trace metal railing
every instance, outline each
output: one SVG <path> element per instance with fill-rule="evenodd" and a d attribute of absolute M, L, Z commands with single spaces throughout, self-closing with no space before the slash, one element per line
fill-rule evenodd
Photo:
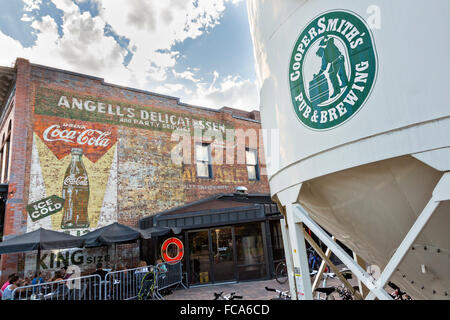
<path fill-rule="evenodd" d="M 186 288 L 183 279 L 182 263 L 180 262 L 174 264 L 162 263 L 155 266 L 151 266 L 108 272 L 103 279 L 98 274 L 38 284 L 19 287 L 13 290 L 13 300 L 124 300 L 147 299 L 163 299 L 163 290 L 175 286 L 181 285 Z"/>
<path fill-rule="evenodd" d="M 183 282 L 183 277 L 182 264 L 180 261 L 176 263 L 163 263 L 156 265 L 155 270 L 156 278 L 157 280 L 155 288 L 155 294 L 158 299 L 163 299 L 162 291 L 170 287 L 177 286 L 181 284 L 185 289 L 186 287 Z"/>
<path fill-rule="evenodd" d="M 90 275 L 86 276 L 38 284 L 19 287 L 12 291 L 13 300 L 102 300 L 101 279 L 99 275 Z"/>
<path fill-rule="evenodd" d="M 149 267 L 144 267 L 111 272 L 106 275 L 104 282 L 104 291 L 103 300 L 128 300 L 137 299 L 139 291 L 141 287 L 144 276 L 151 270 L 152 266 L 147 266 Z"/>

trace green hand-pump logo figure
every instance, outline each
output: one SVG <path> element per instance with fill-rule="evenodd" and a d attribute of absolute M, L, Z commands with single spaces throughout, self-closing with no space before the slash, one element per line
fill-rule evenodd
<path fill-rule="evenodd" d="M 317 76 L 321 76 L 323 72 L 327 70 L 328 65 L 330 65 L 329 78 L 331 83 L 333 87 L 333 94 L 329 97 L 332 98 L 341 92 L 340 88 L 345 88 L 348 82 L 344 59 L 343 55 L 334 43 L 334 38 L 324 37 L 320 43 L 319 48 L 316 53 L 316 55 L 322 58 L 322 63 L 320 71 Z"/>
<path fill-rule="evenodd" d="M 329 129 L 339 125 L 351 118 L 362 106 L 367 99 L 373 87 L 377 72 L 377 59 L 371 33 L 369 29 L 362 19 L 355 14 L 347 11 L 330 11 L 319 16 L 307 25 L 298 38 L 293 49 L 289 66 L 289 81 L 292 103 L 296 114 L 300 121 L 310 129 L 319 130 Z"/>

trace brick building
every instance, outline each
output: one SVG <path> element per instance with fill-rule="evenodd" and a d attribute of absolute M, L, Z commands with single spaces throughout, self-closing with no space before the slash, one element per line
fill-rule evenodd
<path fill-rule="evenodd" d="M 226 107 L 216 110 L 183 104 L 177 98 L 106 83 L 100 78 L 34 64 L 18 57 L 13 68 L 0 67 L 0 168 L 1 178 L 0 192 L 5 200 L 2 214 L 3 226 L 3 240 L 41 227 L 80 235 L 116 221 L 135 227 L 140 219 L 220 193 L 231 193 L 239 186 L 245 186 L 250 194 L 269 193 L 260 133 L 259 111 L 247 112 Z M 79 251 L 47 252 L 42 255 L 41 270 L 52 270 L 64 264 L 76 263 L 89 270 L 100 260 L 108 261 L 110 247 Z M 35 270 L 35 257 L 33 253 L 2 255 L 1 260 L 2 279 L 11 272 Z M 138 246 L 129 245 L 119 253 L 124 258 L 139 260 Z M 69 196 L 68 184 L 79 186 L 78 191 Z M 78 221 L 67 218 L 74 213 L 87 216 Z M 52 205 L 42 205 L 43 200 L 49 200 Z M 77 179 L 68 177 L 76 171 Z M 204 140 L 197 139 L 199 131 Z"/>

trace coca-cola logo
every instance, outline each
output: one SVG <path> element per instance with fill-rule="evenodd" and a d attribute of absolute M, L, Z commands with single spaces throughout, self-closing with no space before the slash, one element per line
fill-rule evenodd
<path fill-rule="evenodd" d="M 70 128 L 65 128 L 57 124 L 55 124 L 47 128 L 43 133 L 43 139 L 48 142 L 58 141 L 62 141 L 70 143 L 75 143 L 81 145 L 86 145 L 100 147 L 108 147 L 110 143 L 110 138 L 111 132 L 106 132 L 94 129 L 87 129 L 80 131 L 76 129 Z"/>
<path fill-rule="evenodd" d="M 88 184 L 89 184 L 87 175 L 84 175 L 76 177 L 73 175 L 68 175 L 64 180 L 63 184 L 66 186 L 72 185 L 75 186 L 88 186 Z"/>
<path fill-rule="evenodd" d="M 53 117 L 49 117 L 40 115 L 35 115 L 34 130 L 37 135 L 41 140 L 59 160 L 71 154 L 73 148 L 82 149 L 84 159 L 88 159 L 94 163 L 97 161 L 115 145 L 117 141 L 117 127 L 106 124 L 82 121 L 71 119 L 61 119 Z"/>

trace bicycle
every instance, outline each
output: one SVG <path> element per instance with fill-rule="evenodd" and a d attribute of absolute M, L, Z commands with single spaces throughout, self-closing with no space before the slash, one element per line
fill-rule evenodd
<path fill-rule="evenodd" d="M 272 291 L 277 293 L 278 295 L 275 297 L 270 299 L 273 300 L 291 300 L 291 295 L 290 297 L 289 291 L 281 291 L 277 289 L 273 288 L 270 288 L 266 286 L 265 289 L 268 291 Z"/>
<path fill-rule="evenodd" d="M 278 263 L 275 270 L 275 280 L 280 284 L 285 284 L 288 279 L 288 274 L 286 262 L 282 261 Z M 310 270 L 310 276 L 314 276 L 318 271 L 316 270 Z"/>
<path fill-rule="evenodd" d="M 316 291 L 320 294 L 321 293 L 325 293 L 327 298 L 323 299 L 318 298 L 320 299 L 318 300 L 335 300 L 334 296 L 331 294 L 337 291 L 342 300 L 353 300 L 353 296 L 351 292 L 346 288 L 341 286 L 333 286 L 335 287 L 330 287 L 318 288 L 314 291 Z M 354 287 L 355 291 L 358 288 Z"/>
<path fill-rule="evenodd" d="M 398 286 L 393 283 L 389 281 L 388 284 L 394 291 L 390 296 L 395 300 L 412 300 L 412 298 L 405 292 L 401 291 L 401 290 Z"/>
<path fill-rule="evenodd" d="M 223 295 L 223 292 L 217 293 L 214 292 L 214 299 L 212 300 L 230 300 L 239 299 L 243 299 L 243 297 L 241 296 L 236 295 L 235 291 L 227 295 Z"/>
<path fill-rule="evenodd" d="M 315 289 L 316 292 L 318 292 L 318 299 L 321 300 L 335 300 L 335 299 L 332 293 L 337 292 L 342 300 L 353 300 L 353 295 L 351 291 L 346 288 L 343 284 L 339 285 L 340 286 L 325 287 Z M 324 281 L 324 286 L 326 285 L 326 278 L 330 278 L 334 279 L 337 276 L 333 273 L 323 273 Z M 352 278 L 352 274 L 350 273 L 343 273 L 344 278 L 348 280 Z M 320 296 L 321 293 L 325 293 L 326 296 L 325 299 L 321 299 Z M 358 290 L 358 287 L 354 286 L 354 290 Z"/>
<path fill-rule="evenodd" d="M 156 276 L 154 271 L 152 268 L 151 271 L 146 273 L 142 279 L 141 280 L 139 289 L 137 297 L 139 301 L 140 300 L 153 299 L 155 298 L 155 280 Z"/>
<path fill-rule="evenodd" d="M 285 284 L 288 279 L 288 275 L 287 266 L 285 262 L 286 261 L 282 261 L 278 263 L 275 269 L 275 277 L 276 281 L 280 284 Z"/>

